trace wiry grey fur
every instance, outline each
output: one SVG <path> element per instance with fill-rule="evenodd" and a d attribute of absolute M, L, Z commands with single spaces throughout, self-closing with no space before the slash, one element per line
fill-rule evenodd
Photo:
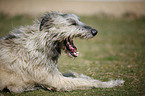
<path fill-rule="evenodd" d="M 76 47 L 71 43 L 73 43 L 72 39 L 75 37 L 86 38 L 90 38 L 94 37 L 97 33 L 97 30 L 93 29 L 92 27 L 88 26 L 81 22 L 77 16 L 73 14 L 66 14 L 54 12 L 50 12 L 39 18 L 33 25 L 29 26 L 21 27 L 12 31 L 10 34 L 0 39 L 0 90 L 6 89 L 6 88 L 14 92 L 22 92 L 26 90 L 30 90 L 35 88 L 36 84 L 38 86 L 44 87 L 51 90 L 57 90 L 55 91 L 64 90 L 66 91 L 78 89 L 93 88 L 99 88 L 97 87 L 105 88 L 109 88 L 123 84 L 124 80 L 113 80 L 106 82 L 102 82 L 98 80 L 95 80 L 83 75 L 83 76 L 78 75 L 77 73 L 73 73 L 76 77 L 77 78 L 69 77 L 64 77 L 59 71 L 57 65 L 57 61 L 62 49 L 64 50 L 70 55 L 74 57 L 77 57 L 78 53 L 76 51 Z"/>

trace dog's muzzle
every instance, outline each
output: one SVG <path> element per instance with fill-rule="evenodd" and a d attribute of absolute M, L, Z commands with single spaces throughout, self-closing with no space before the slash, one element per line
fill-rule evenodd
<path fill-rule="evenodd" d="M 90 32 L 91 30 L 91 34 L 94 36 L 99 32 L 95 29 L 89 26 L 84 26 L 82 27 Z"/>
<path fill-rule="evenodd" d="M 77 48 L 74 44 L 72 39 L 74 38 L 69 37 L 68 38 L 64 38 L 63 43 L 63 47 L 62 47 L 65 51 L 65 52 L 69 54 L 69 56 L 77 57 L 79 53 L 77 50 Z M 87 26 L 86 28 L 90 29 L 88 30 L 91 31 L 92 36 L 90 37 L 94 36 L 93 37 L 99 32 L 95 29 Z"/>

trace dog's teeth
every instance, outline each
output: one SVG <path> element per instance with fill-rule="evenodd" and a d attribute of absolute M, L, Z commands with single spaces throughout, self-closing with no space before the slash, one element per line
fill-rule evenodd
<path fill-rule="evenodd" d="M 78 56 L 78 53 L 80 52 L 75 52 L 74 55 L 77 56 Z"/>

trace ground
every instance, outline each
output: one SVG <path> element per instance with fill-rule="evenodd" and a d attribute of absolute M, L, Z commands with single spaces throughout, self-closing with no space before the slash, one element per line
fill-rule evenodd
<path fill-rule="evenodd" d="M 67 92 L 52 92 L 45 90 L 38 90 L 21 93 L 12 93 L 14 92 L 8 93 L 0 92 L 0 96 L 6 96 L 10 95 L 19 96 L 55 96 L 91 96 L 144 96 L 145 94 L 145 90 L 144 92 L 145 86 L 145 49 L 145 17 L 135 18 L 131 18 L 128 15 L 123 17 L 117 18 L 113 18 L 105 15 L 101 16 L 97 16 L 96 15 L 92 16 L 80 16 L 81 20 L 87 24 L 88 25 L 92 26 L 97 29 L 98 29 L 99 32 L 97 36 L 91 39 L 87 40 L 76 38 L 74 42 L 78 49 L 80 53 L 78 57 L 74 59 L 70 58 L 64 53 L 63 52 L 58 62 L 59 68 L 62 73 L 64 73 L 68 71 L 66 70 L 71 70 L 76 72 L 82 74 L 82 73 L 96 79 L 103 81 L 107 81 L 111 79 L 121 79 L 125 80 L 125 84 L 122 86 L 111 88 L 100 88 L 84 90 L 78 90 Z M 32 24 L 33 17 L 22 15 L 12 17 L 5 15 L 1 13 L 0 16 L 0 37 L 3 36 L 16 27 L 23 25 Z"/>

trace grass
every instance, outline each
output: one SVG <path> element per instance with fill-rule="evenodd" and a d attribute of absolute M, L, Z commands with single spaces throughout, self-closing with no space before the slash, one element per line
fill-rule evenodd
<path fill-rule="evenodd" d="M 79 56 L 75 59 L 70 58 L 66 55 L 63 53 L 58 62 L 59 68 L 62 73 L 67 72 L 67 70 L 71 70 L 81 74 L 82 73 L 84 74 L 92 77 L 99 80 L 106 81 L 112 79 L 121 79 L 125 80 L 125 84 L 122 86 L 111 88 L 104 88 L 106 89 L 100 88 L 84 90 L 77 90 L 69 92 L 53 92 L 42 90 L 37 90 L 28 92 L 20 93 L 6 93 L 0 92 L 0 96 L 2 94 L 8 96 L 6 95 L 23 96 L 69 96 L 67 95 L 74 96 L 129 96 L 144 96 L 145 94 L 145 38 L 145 17 L 142 17 L 134 19 L 130 19 L 126 17 L 124 18 L 111 18 L 103 16 L 104 17 L 92 16 L 89 17 L 81 16 L 82 21 L 89 25 L 90 25 L 99 30 L 99 34 L 95 37 L 93 39 L 87 40 L 81 40 L 77 38 L 74 40 L 79 52 L 80 52 Z M 0 36 L 2 36 L 14 28 L 19 26 L 20 25 L 32 24 L 32 18 L 29 16 L 20 16 L 10 17 L 6 15 L 0 15 Z"/>

